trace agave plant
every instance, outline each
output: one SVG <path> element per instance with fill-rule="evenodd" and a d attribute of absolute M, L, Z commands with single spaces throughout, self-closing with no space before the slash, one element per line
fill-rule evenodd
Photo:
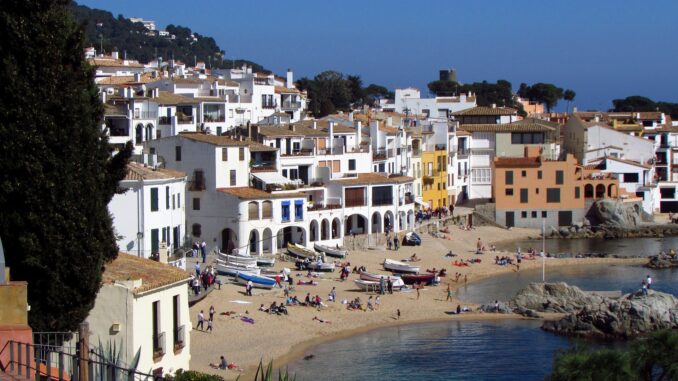
<path fill-rule="evenodd" d="M 271 360 L 265 368 L 261 359 L 254 378 L 254 381 L 274 381 L 274 374 L 272 362 Z M 285 369 L 284 374 L 279 368 L 277 381 L 295 381 L 297 376 L 290 375 L 287 369 Z M 239 381 L 240 377 L 235 380 Z"/>
<path fill-rule="evenodd" d="M 108 374 L 109 380 L 114 380 L 111 376 L 113 373 L 113 367 L 116 367 L 125 369 L 128 375 L 136 372 L 140 360 L 141 348 L 138 349 L 130 364 L 124 364 L 122 360 L 122 353 L 115 341 L 108 341 L 106 346 L 103 345 L 100 339 L 99 340 L 98 348 L 95 351 L 100 361 L 109 365 L 106 371 Z M 114 381 L 123 380 L 123 372 L 115 372 L 117 376 Z M 148 375 L 152 372 L 149 370 Z M 122 347 L 121 343 L 120 347 Z"/>

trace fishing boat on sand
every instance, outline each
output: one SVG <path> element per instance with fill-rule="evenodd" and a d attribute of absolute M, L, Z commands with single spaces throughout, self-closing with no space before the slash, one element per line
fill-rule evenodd
<path fill-rule="evenodd" d="M 407 263 L 393 260 L 389 259 L 385 259 L 383 265 L 385 269 L 390 271 L 402 273 L 412 273 L 416 274 L 420 272 L 420 267 L 418 266 L 411 265 Z"/>
<path fill-rule="evenodd" d="M 227 275 L 234 276 L 240 272 L 245 272 L 254 274 L 259 275 L 261 270 L 258 267 L 250 265 L 243 265 L 235 263 L 223 261 L 217 258 L 216 263 L 216 268 L 217 272 L 223 275 Z"/>
<path fill-rule="evenodd" d="M 361 290 L 368 291 L 378 291 L 380 287 L 380 282 L 369 281 L 361 279 L 357 279 L 353 281 Z M 404 285 L 400 279 L 399 280 L 399 284 L 394 283 L 393 285 L 393 289 L 396 290 L 400 290 Z"/>
<path fill-rule="evenodd" d="M 424 283 L 428 285 L 432 284 L 436 278 L 436 274 L 429 273 L 425 274 L 402 274 L 402 281 L 406 284 L 419 284 Z"/>
<path fill-rule="evenodd" d="M 348 252 L 346 249 L 339 247 L 332 247 L 315 243 L 314 244 L 314 249 L 317 251 L 322 252 L 329 256 L 341 258 L 344 258 L 347 254 L 348 256 Z"/>
<path fill-rule="evenodd" d="M 260 288 L 270 289 L 278 283 L 274 279 L 264 276 L 246 273 L 238 273 L 236 276 L 237 283 L 246 284 L 251 280 L 253 287 Z"/>
<path fill-rule="evenodd" d="M 292 243 L 288 243 L 287 248 L 288 253 L 293 256 L 303 259 L 307 259 L 306 258 L 310 259 L 316 256 L 316 253 L 313 252 L 301 246 Z"/>
<path fill-rule="evenodd" d="M 335 264 L 333 263 L 319 262 L 311 262 L 305 265 L 308 269 L 309 269 L 317 271 L 321 271 L 332 272 L 335 270 Z"/>
<path fill-rule="evenodd" d="M 401 287 L 405 285 L 405 284 L 400 276 L 391 274 L 376 274 L 365 272 L 360 272 L 360 279 L 363 280 L 373 282 L 380 282 L 380 279 L 383 277 L 386 286 L 387 283 L 389 278 L 390 278 L 393 287 Z"/>

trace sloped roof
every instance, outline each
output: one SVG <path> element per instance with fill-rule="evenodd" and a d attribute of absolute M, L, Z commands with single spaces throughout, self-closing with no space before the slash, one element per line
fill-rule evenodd
<path fill-rule="evenodd" d="M 190 97 L 185 96 L 165 91 L 159 91 L 157 96 L 154 98 L 152 98 L 154 102 L 159 104 L 166 105 L 191 104 L 196 104 L 197 102 L 196 100 Z"/>
<path fill-rule="evenodd" d="M 91 58 L 87 60 L 90 64 L 99 67 L 116 67 L 139 68 L 145 67 L 137 61 L 131 60 L 116 59 L 109 57 L 97 57 L 95 58 Z"/>
<path fill-rule="evenodd" d="M 232 187 L 228 188 L 217 188 L 217 191 L 226 194 L 236 197 L 243 200 L 270 199 L 290 198 L 294 198 L 307 197 L 302 193 L 297 192 L 291 193 L 271 193 L 258 189 L 250 187 Z"/>
<path fill-rule="evenodd" d="M 292 93 L 296 94 L 300 93 L 298 89 L 294 88 L 288 88 L 284 86 L 275 86 L 275 90 L 274 88 L 275 93 Z"/>
<path fill-rule="evenodd" d="M 497 157 L 494 161 L 494 166 L 500 168 L 505 168 L 510 167 L 510 168 L 533 167 L 538 167 L 541 165 L 541 161 L 540 157 Z"/>
<path fill-rule="evenodd" d="M 331 180 L 334 182 L 343 185 L 368 185 L 391 184 L 400 184 L 414 181 L 413 177 L 405 176 L 386 176 L 385 174 L 377 173 L 359 173 L 357 177 L 353 177 Z"/>
<path fill-rule="evenodd" d="M 164 179 L 182 178 L 187 176 L 184 172 L 169 169 L 161 168 L 154 169 L 152 168 L 136 162 L 129 162 L 127 166 L 127 173 L 124 180 L 141 180 Z"/>
<path fill-rule="evenodd" d="M 452 113 L 453 116 L 494 116 L 513 115 L 517 115 L 517 110 L 512 108 L 504 107 L 495 107 L 477 106 L 469 109 L 462 110 Z"/>
<path fill-rule="evenodd" d="M 180 132 L 179 136 L 192 140 L 206 143 L 218 146 L 248 146 L 254 143 L 250 141 L 245 141 L 235 140 L 229 137 L 225 136 L 220 136 L 202 133 L 203 132 Z"/>
<path fill-rule="evenodd" d="M 127 114 L 127 109 L 121 105 L 106 103 L 104 105 L 104 115 L 107 116 L 121 116 L 126 117 L 128 113 Z"/>
<path fill-rule="evenodd" d="M 532 123 L 529 122 L 525 123 L 516 123 L 494 124 L 466 124 L 460 125 L 458 130 L 469 132 L 550 132 L 555 130 L 555 128 L 539 123 Z"/>
<path fill-rule="evenodd" d="M 258 131 L 259 135 L 270 137 L 279 137 L 283 136 L 288 137 L 301 137 L 305 136 L 305 134 L 291 130 L 288 125 L 286 126 L 258 125 Z"/>
<path fill-rule="evenodd" d="M 102 284 L 112 284 L 117 281 L 121 281 L 142 280 L 141 286 L 134 289 L 132 293 L 136 294 L 184 281 L 189 278 L 188 274 L 182 270 L 172 266 L 152 260 L 138 257 L 124 252 L 120 252 L 115 260 L 105 265 L 105 269 L 102 275 Z"/>

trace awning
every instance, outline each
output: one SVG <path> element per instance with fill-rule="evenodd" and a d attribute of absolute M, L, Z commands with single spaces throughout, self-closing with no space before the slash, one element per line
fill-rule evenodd
<path fill-rule="evenodd" d="M 426 208 L 430 208 L 429 203 L 422 201 L 424 200 L 420 197 L 415 197 L 414 202 Z"/>
<path fill-rule="evenodd" d="M 284 184 L 293 183 L 293 181 L 283 176 L 277 172 L 260 172 L 256 173 L 251 174 L 261 181 L 266 184 L 277 184 L 281 185 Z"/>

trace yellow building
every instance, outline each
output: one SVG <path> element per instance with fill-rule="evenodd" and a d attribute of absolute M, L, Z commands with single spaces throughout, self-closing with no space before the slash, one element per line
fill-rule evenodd
<path fill-rule="evenodd" d="M 421 174 L 423 201 L 429 204 L 432 209 L 448 207 L 447 175 L 447 151 L 444 146 L 435 146 L 433 150 L 429 150 L 422 152 L 421 161 L 422 169 Z"/>

